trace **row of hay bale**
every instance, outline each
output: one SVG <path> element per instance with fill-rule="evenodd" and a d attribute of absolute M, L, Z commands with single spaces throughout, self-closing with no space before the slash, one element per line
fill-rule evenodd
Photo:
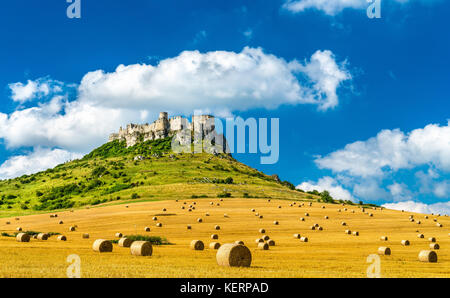
<path fill-rule="evenodd" d="M 437 253 L 435 251 L 431 250 L 422 250 L 421 252 L 420 250 L 418 257 L 419 261 L 424 262 L 433 262 L 433 263 L 438 261 Z M 378 254 L 381 255 L 391 255 L 391 249 L 388 247 L 379 247 L 378 250 Z"/>
<path fill-rule="evenodd" d="M 16 241 L 19 242 L 29 242 L 31 238 L 29 234 L 27 233 L 18 233 L 16 236 Z M 41 233 L 34 235 L 33 238 L 38 240 L 45 241 L 50 237 L 49 234 L 45 233 Z M 57 238 L 57 241 L 66 241 L 67 239 L 67 237 L 63 235 L 59 235 Z"/>
<path fill-rule="evenodd" d="M 127 238 L 121 238 L 118 244 L 122 247 L 129 247 L 131 255 L 140 256 L 151 256 L 153 252 L 152 244 L 148 241 L 133 241 Z M 102 253 L 109 252 L 113 252 L 113 245 L 111 241 L 103 239 L 98 239 L 94 241 L 94 242 L 92 247 L 94 251 Z"/>

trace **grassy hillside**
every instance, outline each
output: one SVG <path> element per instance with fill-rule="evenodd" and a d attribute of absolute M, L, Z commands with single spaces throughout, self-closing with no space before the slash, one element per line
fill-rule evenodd
<path fill-rule="evenodd" d="M 46 171 L 9 180 L 0 181 L 0 217 L 31 214 L 53 210 L 70 209 L 89 205 L 110 204 L 127 201 L 141 201 L 211 197 L 224 197 L 296 199 L 300 200 L 318 198 L 317 196 L 293 190 L 293 185 L 287 182 L 281 182 L 239 162 L 227 154 L 216 155 L 206 154 L 175 154 L 170 151 L 171 138 L 161 140 L 145 142 L 126 149 L 125 142 L 113 141 L 96 149 L 82 159 L 69 162 Z"/>

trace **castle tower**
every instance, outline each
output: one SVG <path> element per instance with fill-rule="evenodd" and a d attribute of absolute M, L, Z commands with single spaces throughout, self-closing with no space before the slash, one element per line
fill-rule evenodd
<path fill-rule="evenodd" d="M 162 120 L 168 120 L 168 113 L 166 112 L 160 112 L 159 115 L 159 119 Z"/>

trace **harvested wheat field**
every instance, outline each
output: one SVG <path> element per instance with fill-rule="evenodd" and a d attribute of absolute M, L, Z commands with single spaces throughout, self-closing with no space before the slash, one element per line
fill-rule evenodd
<path fill-rule="evenodd" d="M 15 237 L 0 236 L 0 277 L 65 277 L 69 264 L 66 260 L 69 255 L 76 254 L 81 258 L 81 276 L 86 278 L 101 277 L 326 277 L 367 277 L 367 256 L 378 253 L 380 245 L 391 248 L 391 255 L 381 255 L 381 277 L 450 277 L 450 240 L 449 233 L 450 219 L 444 216 L 416 214 L 390 210 L 370 210 L 371 217 L 357 206 L 342 205 L 317 203 L 301 205 L 301 201 L 276 200 L 227 198 L 222 200 L 209 198 L 203 199 L 156 201 L 123 204 L 59 212 L 57 221 L 45 214 L 22 216 L 19 221 L 23 231 L 37 231 L 51 235 L 46 241 L 31 238 L 30 242 L 18 242 Z M 217 234 L 221 245 L 242 240 L 251 252 L 251 266 L 245 268 L 218 266 L 216 258 L 217 250 L 209 247 L 211 234 Z M 153 245 L 152 256 L 138 256 L 130 254 L 130 248 L 117 245 L 119 230 L 125 238 L 129 235 L 160 236 L 168 240 L 169 245 Z M 418 255 L 423 250 L 430 250 L 430 237 L 435 237 L 440 247 L 436 252 L 439 260 L 435 263 L 419 261 Z M 14 235 L 18 221 L 13 218 L 2 218 L 0 224 L 0 230 L 5 234 Z M 260 229 L 265 229 L 265 234 L 277 244 L 268 250 L 260 250 L 254 240 L 261 237 Z M 112 252 L 98 252 L 93 250 L 93 244 L 98 238 L 114 242 Z M 205 250 L 193 250 L 190 246 L 192 240 L 199 240 L 205 243 Z M 181 208 L 184 204 L 191 205 L 195 201 L 196 208 L 190 212 Z M 360 232 L 358 237 L 343 233 L 347 229 Z M 324 230 L 310 230 L 311 225 L 318 223 Z M 408 219 L 410 215 L 423 223 L 419 226 Z M 156 215 L 163 227 L 156 227 L 153 219 Z M 58 233 L 66 236 L 67 241 L 57 241 Z M 410 241 L 409 247 L 400 244 L 405 238 Z M 256 210 L 263 218 L 256 217 L 252 209 Z M 309 242 L 302 242 L 299 237 L 307 237 Z M 299 220 L 306 213 L 310 215 L 303 221 Z M 146 226 L 152 227 L 150 232 L 143 231 Z M 380 242 L 382 235 L 389 240 Z M 69 232 L 71 226 L 76 227 L 75 231 Z M 418 233 L 423 234 L 424 238 L 417 238 Z M 83 234 L 90 234 L 89 238 L 83 238 Z M 437 227 L 435 217 L 442 227 Z M 204 220 L 200 223 L 196 220 L 200 217 Z M 202 217 L 207 211 L 210 216 Z M 275 219 L 280 224 L 274 225 Z M 185 229 L 188 224 L 192 229 Z"/>

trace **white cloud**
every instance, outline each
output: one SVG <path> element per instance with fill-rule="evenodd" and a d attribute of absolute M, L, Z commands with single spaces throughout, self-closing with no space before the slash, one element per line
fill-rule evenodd
<path fill-rule="evenodd" d="M 293 13 L 298 13 L 303 12 L 310 9 L 321 11 L 328 15 L 333 16 L 338 14 L 347 9 L 366 10 L 370 4 L 365 0 L 286 0 L 282 7 L 287 10 Z M 412 2 L 420 2 L 424 4 L 427 4 L 435 2 L 439 2 L 441 0 L 390 0 L 391 3 L 406 4 Z M 382 0 L 383 2 L 388 0 Z"/>
<path fill-rule="evenodd" d="M 450 215 L 450 202 L 444 202 L 432 204 L 426 204 L 419 202 L 409 201 L 404 202 L 393 203 L 381 205 L 384 207 L 389 209 L 398 210 L 402 210 L 419 213 L 432 214 L 430 213 L 438 214 L 438 213 L 442 214 Z"/>
<path fill-rule="evenodd" d="M 398 129 L 392 130 L 383 130 L 374 137 L 364 141 L 360 141 L 349 144 L 344 147 L 323 157 L 319 155 L 315 161 L 317 166 L 322 169 L 331 170 L 343 186 L 350 191 L 351 195 L 363 201 L 382 201 L 403 202 L 433 197 L 443 199 L 449 199 L 450 189 L 450 181 L 448 177 L 450 170 L 450 120 L 445 126 L 433 124 L 405 133 Z"/>
<path fill-rule="evenodd" d="M 28 80 L 26 84 L 19 82 L 8 84 L 11 91 L 11 98 L 16 102 L 22 103 L 46 96 L 47 96 L 51 93 L 60 92 L 62 91 L 61 84 L 60 82 L 47 79 L 48 78 L 41 78 L 34 81 Z"/>
<path fill-rule="evenodd" d="M 45 170 L 70 160 L 76 159 L 81 157 L 81 155 L 63 150 L 57 149 L 52 150 L 50 149 L 36 148 L 34 151 L 26 155 L 15 156 L 4 162 L 0 167 L 0 179 L 7 179 L 17 177 L 26 174 L 30 174 Z"/>
<path fill-rule="evenodd" d="M 320 192 L 327 190 L 334 199 L 356 201 L 354 197 L 350 193 L 350 192 L 342 187 L 336 180 L 331 177 L 323 177 L 316 182 L 310 181 L 304 182 L 297 186 L 296 189 L 301 189 L 305 191 L 311 191 L 316 190 Z"/>
<path fill-rule="evenodd" d="M 384 130 L 377 134 L 377 136 L 366 141 L 359 141 L 346 145 L 345 148 L 334 152 L 324 157 L 318 157 L 315 162 L 321 168 L 326 168 L 338 173 L 345 173 L 351 176 L 367 177 L 374 176 L 382 176 L 389 171 L 397 171 L 400 169 L 411 169 L 418 166 L 430 164 L 441 170 L 450 171 L 450 120 L 446 126 L 440 126 L 435 124 L 431 124 L 422 129 L 416 129 L 406 134 L 397 129 L 395 130 Z"/>
<path fill-rule="evenodd" d="M 322 11 L 328 15 L 335 15 L 340 12 L 347 8 L 360 9 L 367 8 L 367 0 L 295 0 L 297 1 L 288 0 L 283 6 L 283 8 L 294 13 L 302 12 L 309 9 L 314 9 Z"/>
<path fill-rule="evenodd" d="M 208 109 L 215 112 L 246 110 L 252 108 L 275 108 L 283 104 L 316 104 L 323 110 L 335 107 L 338 103 L 337 90 L 343 82 L 351 80 L 351 75 L 344 64 L 336 62 L 333 53 L 329 51 L 318 51 L 312 55 L 311 60 L 301 64 L 295 60 L 288 62 L 281 58 L 265 53 L 259 48 L 245 48 L 240 53 L 221 51 L 202 53 L 195 51 L 185 51 L 176 57 L 163 60 L 156 66 L 140 64 L 126 66 L 120 65 L 115 72 L 109 73 L 99 70 L 86 74 L 79 88 L 81 101 L 86 101 L 106 107 L 120 108 L 129 107 L 153 110 L 165 109 L 190 114 L 195 108 Z"/>
<path fill-rule="evenodd" d="M 51 148 L 56 147 L 71 151 L 80 152 L 86 152 L 99 145 L 106 142 L 109 134 L 118 129 L 119 126 L 124 123 L 141 120 L 139 111 L 129 111 L 125 109 L 116 109 L 99 107 L 77 101 L 73 102 L 66 102 L 53 100 L 49 103 L 41 106 L 16 111 L 9 115 L 0 114 L 0 138 L 6 139 L 6 143 L 9 148 L 30 147 L 47 147 Z"/>

